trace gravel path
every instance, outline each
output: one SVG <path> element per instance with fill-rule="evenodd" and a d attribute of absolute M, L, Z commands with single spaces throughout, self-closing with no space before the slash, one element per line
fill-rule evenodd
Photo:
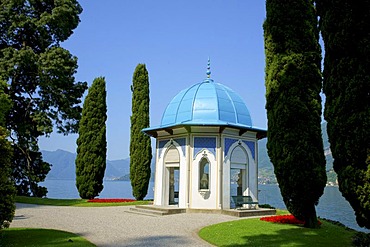
<path fill-rule="evenodd" d="M 17 208 L 15 214 L 11 227 L 20 227 L 43 228 L 63 230 L 77 234 L 87 239 L 98 246 L 112 247 L 115 246 L 172 246 L 211 246 L 197 236 L 197 232 L 203 227 L 212 224 L 239 219 L 231 216 L 216 214 L 192 213 L 163 216 L 152 216 L 129 213 L 129 207 L 124 206 L 110 207 L 74 207 L 52 206 L 45 206 L 26 204 L 16 204 Z"/>

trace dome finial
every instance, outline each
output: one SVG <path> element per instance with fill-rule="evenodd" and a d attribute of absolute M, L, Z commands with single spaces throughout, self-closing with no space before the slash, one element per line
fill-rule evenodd
<path fill-rule="evenodd" d="M 207 73 L 207 78 L 209 79 L 211 74 L 210 67 L 210 59 L 208 56 L 207 70 L 206 75 Z"/>

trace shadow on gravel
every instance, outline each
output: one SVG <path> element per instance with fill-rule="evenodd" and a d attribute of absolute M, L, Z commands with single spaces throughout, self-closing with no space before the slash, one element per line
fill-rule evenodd
<path fill-rule="evenodd" d="M 119 243 L 119 246 L 134 247 L 150 246 L 153 247 L 174 246 L 189 246 L 194 244 L 194 242 L 189 241 L 187 238 L 167 235 L 169 236 L 164 235 L 164 236 L 141 237 L 140 238 L 130 239 L 123 243 Z M 116 246 L 118 245 L 113 245 Z"/>
<path fill-rule="evenodd" d="M 17 220 L 28 219 L 29 217 L 24 216 L 26 215 L 15 215 L 13 219 L 13 220 Z"/>
<path fill-rule="evenodd" d="M 44 205 L 33 204 L 19 203 L 15 203 L 16 205 L 16 209 L 29 208 L 36 208 L 44 206 Z"/>

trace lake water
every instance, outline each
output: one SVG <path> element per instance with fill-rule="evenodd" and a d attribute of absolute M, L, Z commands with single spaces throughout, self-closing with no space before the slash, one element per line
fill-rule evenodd
<path fill-rule="evenodd" d="M 338 221 L 351 228 L 354 229 L 365 232 L 370 232 L 367 230 L 358 226 L 355 219 L 355 215 L 353 210 L 349 204 L 342 196 L 338 188 L 339 187 L 326 187 L 323 195 L 320 199 L 318 206 L 316 208 L 318 216 L 320 217 Z M 50 198 L 67 199 L 80 198 L 76 188 L 74 180 L 47 180 L 41 184 L 39 184 L 48 188 L 48 192 L 47 197 Z M 102 198 L 133 198 L 131 185 L 129 181 L 104 181 L 104 188 L 99 197 Z M 269 204 L 277 208 L 284 209 L 286 208 L 281 196 L 279 188 L 277 185 L 259 185 L 259 200 L 260 204 Z M 148 192 L 146 199 L 153 199 L 154 195 L 153 187 L 154 183 L 150 181 Z"/>

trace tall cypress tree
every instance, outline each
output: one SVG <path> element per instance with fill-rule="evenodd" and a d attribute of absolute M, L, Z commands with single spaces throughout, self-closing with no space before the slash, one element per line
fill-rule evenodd
<path fill-rule="evenodd" d="M 147 194 L 151 170 L 150 166 L 152 157 L 151 142 L 150 137 L 140 131 L 144 128 L 149 127 L 149 103 L 150 99 L 149 94 L 149 79 L 145 64 L 138 64 L 134 72 L 133 79 L 133 84 L 131 85 L 132 97 L 131 135 L 130 140 L 130 178 L 133 191 L 133 196 L 138 200 L 142 200 Z"/>
<path fill-rule="evenodd" d="M 324 73 L 324 91 L 326 98 L 324 116 L 327 122 L 327 129 L 330 145 L 334 160 L 333 167 L 338 176 L 339 189 L 355 211 L 357 223 L 363 227 L 370 228 L 370 69 L 370 1 L 326 0 L 316 0 L 317 6 L 320 18 L 320 26 L 325 46 Z"/>
<path fill-rule="evenodd" d="M 11 108 L 11 102 L 8 96 L 4 91 L 7 86 L 6 83 L 0 80 L 0 230 L 8 227 L 14 216 L 15 208 L 15 189 L 13 181 L 10 180 L 11 174 L 11 161 L 12 149 L 10 143 L 7 139 L 7 131 L 4 126 L 5 126 L 5 117 L 7 113 Z"/>
<path fill-rule="evenodd" d="M 107 118 L 106 91 L 106 83 L 104 77 L 99 77 L 94 80 L 89 90 L 83 105 L 81 121 L 79 127 L 79 136 L 77 140 L 76 175 L 76 185 L 81 198 L 87 199 L 91 199 L 99 195 L 103 188 L 103 181 L 106 165 L 106 153 L 107 149 L 106 136 L 106 125 L 105 123 Z"/>
<path fill-rule="evenodd" d="M 264 24 L 264 31 L 266 62 L 266 105 L 268 121 L 268 154 L 271 159 L 284 202 L 290 212 L 299 219 L 305 220 L 305 227 L 318 227 L 315 206 L 323 193 L 326 182 L 325 161 L 320 125 L 321 119 L 321 74 L 320 70 L 321 60 L 321 51 L 318 41 L 319 37 L 315 9 L 312 1 L 290 0 L 285 1 L 275 0 L 266 0 L 267 17 Z"/>

